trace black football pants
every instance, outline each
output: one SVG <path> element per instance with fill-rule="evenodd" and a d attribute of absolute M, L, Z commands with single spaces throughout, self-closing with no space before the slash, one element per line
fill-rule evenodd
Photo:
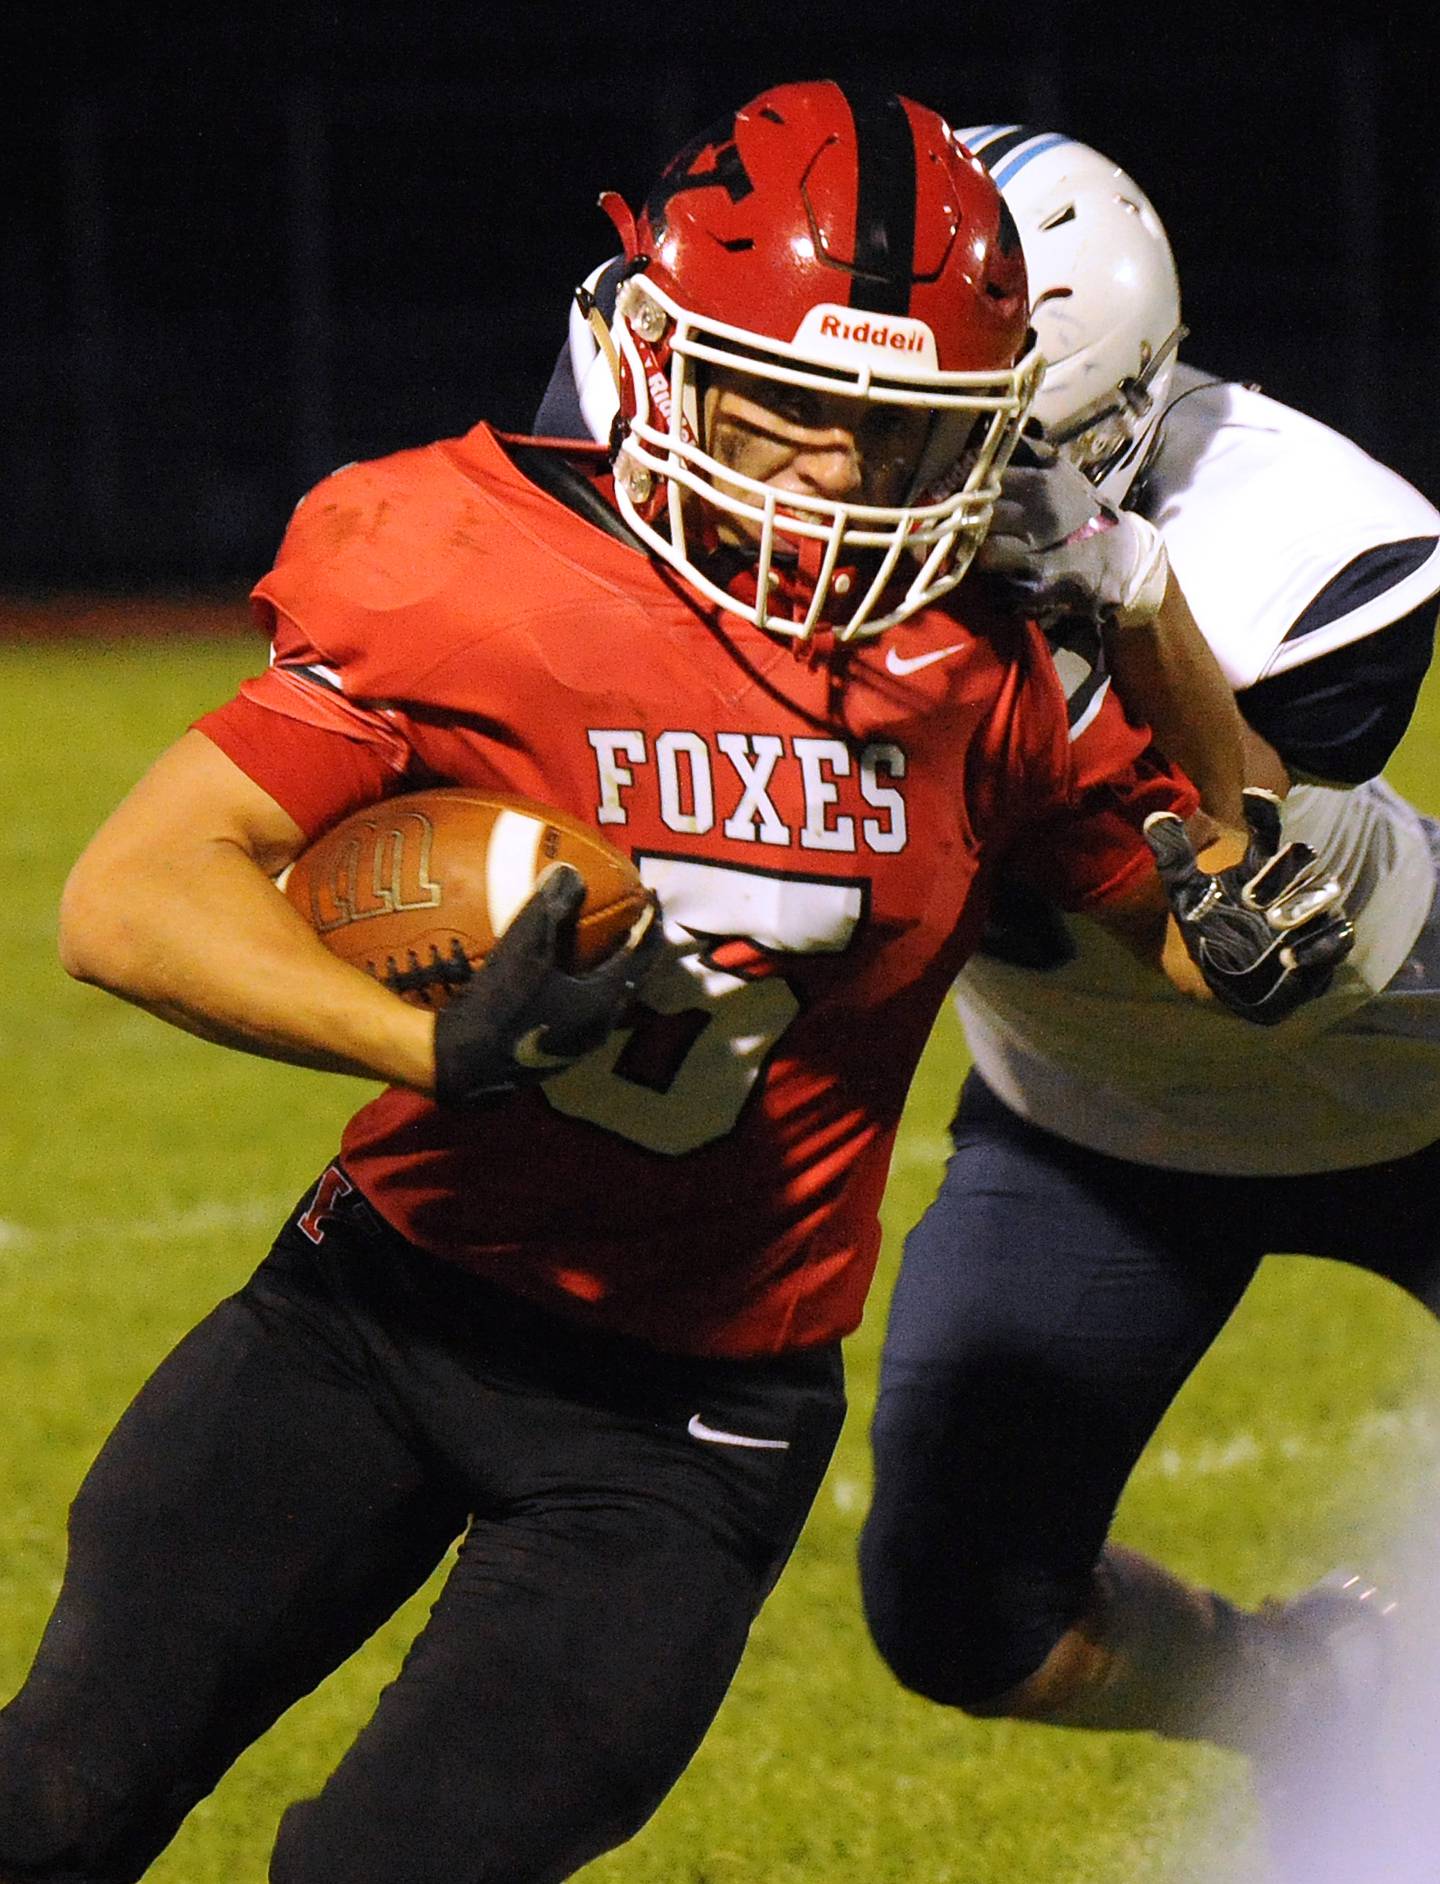
<path fill-rule="evenodd" d="M 249 1284 L 201 1323 L 151 1377 L 102 1450 L 74 1502 L 64 1583 L 25 1687 L 0 1717 L 0 1880 L 122 1884 L 138 1879 L 241 1750 L 358 1647 L 417 1588 L 463 1532 L 458 1560 L 399 1675 L 320 1794 L 285 1813 L 271 1864 L 273 1884 L 532 1884 L 561 1879 L 638 1829 L 680 1774 L 723 1698 L 754 1616 L 793 1544 L 827 1464 L 844 1410 L 835 1349 L 758 1362 L 681 1359 L 580 1332 L 409 1247 L 354 1195 L 304 1234 L 298 1210 Z"/>

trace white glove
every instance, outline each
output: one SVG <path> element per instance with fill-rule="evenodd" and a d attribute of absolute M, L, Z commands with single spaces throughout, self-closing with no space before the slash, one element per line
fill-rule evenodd
<path fill-rule="evenodd" d="M 999 579 L 1029 613 L 1041 620 L 1064 614 L 1078 614 L 1123 628 L 1144 626 L 1158 614 L 1170 571 L 1161 532 L 1137 513 L 1115 510 L 1098 493 L 1076 466 L 1045 443 L 1027 439 L 1004 473 L 989 532 L 977 556 L 976 565 Z"/>

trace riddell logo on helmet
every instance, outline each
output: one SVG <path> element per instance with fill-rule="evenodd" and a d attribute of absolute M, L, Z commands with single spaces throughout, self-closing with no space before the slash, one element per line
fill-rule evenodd
<path fill-rule="evenodd" d="M 851 324 L 832 314 L 823 315 L 819 324 L 819 332 L 826 338 L 837 337 L 856 343 L 910 352 L 924 351 L 924 340 L 921 332 L 916 330 L 909 331 L 883 323 L 873 324 L 866 321 Z"/>
<path fill-rule="evenodd" d="M 869 365 L 872 371 L 878 367 L 877 352 L 883 355 L 891 370 L 905 374 L 921 367 L 935 369 L 938 363 L 935 339 L 930 327 L 923 321 L 903 316 L 867 317 L 835 304 L 822 304 L 810 309 L 801 323 L 793 343 L 840 363 Z"/>
<path fill-rule="evenodd" d="M 668 426 L 672 411 L 668 379 L 663 372 L 657 367 L 651 369 L 646 375 L 646 383 L 654 404 L 664 423 Z"/>

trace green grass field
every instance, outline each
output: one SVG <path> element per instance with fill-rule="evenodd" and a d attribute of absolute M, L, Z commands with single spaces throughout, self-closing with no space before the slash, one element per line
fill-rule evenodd
<path fill-rule="evenodd" d="M 321 1165 L 361 1087 L 208 1048 L 63 977 L 53 957 L 54 908 L 69 859 L 154 752 L 257 660 L 251 644 L 221 642 L 0 645 L 7 732 L 0 761 L 4 992 L 0 1007 L 7 1095 L 0 1149 L 0 1694 L 20 1682 L 62 1571 L 64 1512 L 80 1475 L 127 1399 L 177 1336 L 253 1268 L 285 1208 Z M 1206 1878 L 1259 1884 L 1248 1791 L 1228 1756 L 1136 1740 L 973 1724 L 902 1694 L 876 1661 L 859 1618 L 853 1557 L 869 1481 L 865 1434 L 887 1287 L 901 1233 L 934 1191 L 961 1061 L 958 1031 L 945 1020 L 920 1073 L 887 1199 L 888 1257 L 866 1324 L 850 1345 L 852 1412 L 839 1454 L 792 1566 L 759 1624 L 729 1702 L 687 1776 L 642 1837 L 586 1874 L 598 1884 L 1150 1884 Z M 1273 1262 L 1147 1453 L 1122 1509 L 1120 1535 L 1246 1601 L 1299 1587 L 1338 1560 L 1374 1568 L 1389 1515 L 1440 1463 L 1440 1352 L 1419 1309 L 1382 1285 L 1325 1263 Z M 424 1613 L 424 1595 L 240 1763 L 150 1874 L 162 1884 L 243 1884 L 263 1878 L 273 1828 L 286 1801 L 316 1788 L 370 1708 Z M 1432 690 L 1392 774 L 1424 806 L 1440 810 L 1440 690 Z"/>

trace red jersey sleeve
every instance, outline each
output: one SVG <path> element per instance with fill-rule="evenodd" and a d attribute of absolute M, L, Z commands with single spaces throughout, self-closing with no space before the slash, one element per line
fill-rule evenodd
<path fill-rule="evenodd" d="M 452 579 L 459 527 L 452 512 L 463 502 L 441 456 L 423 450 L 341 470 L 309 492 L 294 512 L 274 565 L 251 594 L 257 621 L 272 643 L 267 671 L 242 683 L 237 698 L 195 724 L 312 835 L 351 810 L 423 780 L 403 712 L 391 698 L 395 676 L 414 663 L 429 605 Z"/>
<path fill-rule="evenodd" d="M 290 815 L 309 838 L 330 827 L 347 814 L 400 789 L 400 781 L 374 747 L 256 701 L 244 685 L 235 699 L 205 715 L 193 724 Z"/>
<path fill-rule="evenodd" d="M 193 724 L 291 815 L 310 837 L 351 811 L 400 789 L 414 758 L 397 716 L 385 708 L 348 698 L 343 670 L 322 656 L 298 626 L 257 591 L 252 599 L 259 622 L 271 635 L 271 662 L 264 672 L 242 682 L 237 697 Z"/>
<path fill-rule="evenodd" d="M 1173 811 L 1186 818 L 1198 808 L 1199 796 L 1191 781 L 1152 746 L 1148 729 L 1130 722 L 1112 687 L 1104 687 L 1077 725 L 1072 719 L 1068 744 L 1069 790 L 1061 804 L 1042 809 L 1025 830 L 1006 864 L 1007 873 L 1027 882 L 1067 910 L 1082 911 L 1107 901 L 1153 869 L 1153 859 L 1141 833 L 1145 818 L 1155 811 Z"/>

